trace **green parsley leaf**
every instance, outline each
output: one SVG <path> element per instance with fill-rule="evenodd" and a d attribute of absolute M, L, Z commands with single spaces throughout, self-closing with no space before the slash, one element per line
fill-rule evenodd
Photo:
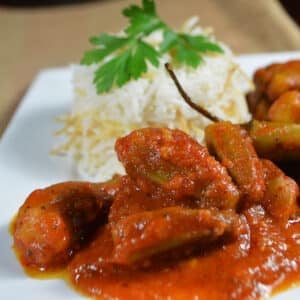
<path fill-rule="evenodd" d="M 203 60 L 203 59 L 195 50 L 187 48 L 185 48 L 183 44 L 179 43 L 176 47 L 176 58 L 179 63 L 185 64 L 194 68 L 196 68 Z"/>
<path fill-rule="evenodd" d="M 128 39 L 126 38 L 121 38 L 110 35 L 104 34 L 99 35 L 101 36 L 90 38 L 90 42 L 93 44 L 98 46 L 98 48 L 90 50 L 85 52 L 84 56 L 81 61 L 81 64 L 90 65 L 94 63 L 97 63 L 103 60 L 103 59 L 128 43 Z"/>
<path fill-rule="evenodd" d="M 157 15 L 156 13 L 156 9 L 155 2 L 152 0 L 143 0 L 143 4 L 144 10 L 147 14 Z"/>
<path fill-rule="evenodd" d="M 160 52 L 163 53 L 169 52 L 173 49 L 175 53 L 175 58 L 179 64 L 180 63 L 185 64 L 194 68 L 198 67 L 199 64 L 203 62 L 203 58 L 200 53 L 213 52 L 217 52 L 221 53 L 223 52 L 222 48 L 218 45 L 212 42 L 205 36 L 201 35 L 197 35 L 179 34 L 172 31 L 167 28 L 163 33 L 164 39 L 160 46 Z"/>
<path fill-rule="evenodd" d="M 139 15 L 132 21 L 129 27 L 125 30 L 128 35 L 133 36 L 138 35 L 142 35 L 146 36 L 152 32 L 153 32 L 158 29 L 163 27 L 163 23 L 161 22 L 159 18 L 151 16 L 152 15 Z"/>
<path fill-rule="evenodd" d="M 153 66 L 158 67 L 159 65 L 159 57 L 160 55 L 158 51 L 155 51 L 157 50 L 146 43 L 140 40 L 138 46 L 139 44 L 139 49 L 144 56 Z"/>
<path fill-rule="evenodd" d="M 214 52 L 218 53 L 223 52 L 222 48 L 207 37 L 202 35 L 191 35 L 175 32 L 164 23 L 157 14 L 154 0 L 142 0 L 142 6 L 131 5 L 123 10 L 123 15 L 129 20 L 129 24 L 124 31 L 124 36 L 116 36 L 103 33 L 98 36 L 90 37 L 90 43 L 96 48 L 86 51 L 81 61 L 82 65 L 100 64 L 95 73 L 93 83 L 96 85 L 97 93 L 109 92 L 113 86 L 121 87 L 132 79 L 137 79 L 147 72 L 149 63 L 158 68 L 160 62 L 159 60 L 162 54 L 169 52 L 178 63 L 184 64 L 196 68 L 203 60 L 202 54 L 208 52 Z M 143 39 L 156 30 L 163 30 L 163 41 L 158 45 L 159 51 L 153 46 L 145 42 Z"/>
<path fill-rule="evenodd" d="M 165 25 L 163 23 L 159 18 L 156 13 L 156 9 L 155 4 L 153 0 L 143 0 L 141 8 L 136 5 L 132 5 L 127 8 L 123 9 L 123 15 L 129 18 L 130 26 L 125 30 L 128 35 L 136 35 L 141 34 L 147 35 L 152 32 Z"/>
<path fill-rule="evenodd" d="M 140 7 L 136 5 L 131 5 L 123 10 L 123 15 L 132 19 L 136 18 L 138 15 L 142 15 L 149 14 L 147 15 L 157 16 L 156 11 L 155 2 L 152 0 L 143 0 L 142 3 L 142 7 Z"/>
<path fill-rule="evenodd" d="M 175 47 L 178 42 L 178 37 L 176 33 L 170 30 L 165 30 L 163 33 L 163 38 L 164 38 L 161 44 L 160 45 L 160 51 L 161 53 L 165 53 L 169 51 L 173 48 Z"/>
<path fill-rule="evenodd" d="M 101 51 L 98 49 L 91 49 L 93 50 L 89 50 L 84 53 L 84 57 L 81 59 L 80 63 L 84 65 L 90 65 L 94 63 L 96 63 L 102 60 L 106 55 L 107 54 L 102 51 Z"/>
<path fill-rule="evenodd" d="M 99 93 L 108 92 L 112 87 L 115 82 L 116 82 L 118 86 L 122 86 L 123 84 L 127 82 L 130 77 L 127 71 L 127 67 L 128 59 L 130 56 L 130 52 L 131 51 L 127 50 L 109 61 L 100 66 L 96 71 L 93 83 L 96 84 L 97 92 Z"/>
<path fill-rule="evenodd" d="M 105 33 L 90 38 L 90 43 L 97 46 L 108 48 L 116 49 L 120 47 L 125 43 L 129 40 L 128 39 L 111 35 L 109 35 Z"/>
<path fill-rule="evenodd" d="M 120 87 L 130 80 L 131 78 L 138 79 L 143 73 L 147 72 L 147 60 L 156 67 L 159 65 L 159 53 L 153 48 L 144 42 L 140 40 L 135 44 L 129 44 L 127 50 L 103 64 L 96 70 L 95 75 L 93 82 L 96 86 L 98 93 L 108 92 L 112 87 L 115 84 Z"/>
<path fill-rule="evenodd" d="M 133 52 L 129 64 L 130 73 L 134 79 L 138 79 L 141 75 L 143 73 L 147 71 L 147 65 L 145 60 L 144 59 L 143 53 L 140 48 L 138 44 L 136 48 Z"/>
<path fill-rule="evenodd" d="M 180 38 L 184 39 L 189 46 L 200 52 L 214 52 L 223 53 L 223 50 L 218 44 L 214 43 L 208 39 L 208 37 L 201 35 L 196 35 L 194 36 L 186 34 L 179 34 Z"/>

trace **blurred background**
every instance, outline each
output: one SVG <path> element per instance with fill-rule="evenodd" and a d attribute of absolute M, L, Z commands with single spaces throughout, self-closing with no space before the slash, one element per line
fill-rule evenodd
<path fill-rule="evenodd" d="M 118 32 L 125 24 L 125 20 L 121 14 L 121 9 L 131 3 L 140 3 L 140 0 L 102 0 L 97 1 L 71 0 L 0 0 L 0 136 L 12 114 L 33 78 L 40 69 L 67 65 L 79 62 L 84 50 L 89 49 L 88 38 L 102 32 Z M 178 27 L 189 17 L 195 15 L 199 16 L 201 26 L 206 27 L 213 27 L 216 37 L 229 45 L 236 54 L 266 52 L 300 50 L 300 0 L 227 0 L 156 0 L 158 12 L 165 21 L 170 25 Z"/>

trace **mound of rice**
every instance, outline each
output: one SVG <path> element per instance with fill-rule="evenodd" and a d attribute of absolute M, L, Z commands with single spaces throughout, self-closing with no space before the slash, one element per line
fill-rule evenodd
<path fill-rule="evenodd" d="M 161 127 L 178 128 L 190 134 L 202 143 L 204 135 L 203 128 L 210 122 L 187 105 L 180 95 L 164 67 L 165 62 L 172 62 L 172 58 L 167 54 L 161 58 L 160 68 L 148 67 L 148 73 L 138 80 L 132 80 L 121 88 L 113 88 L 109 93 L 98 95 L 92 81 L 97 65 L 89 66 L 75 65 L 73 69 L 74 100 L 72 110 L 69 115 L 62 118 L 64 126 L 59 133 L 65 135 L 65 143 L 58 148 L 56 152 L 66 154 L 74 160 L 81 179 L 100 181 L 106 180 L 116 173 L 124 173 L 123 167 L 118 161 L 114 149 L 115 140 L 135 129 L 145 127 Z M 235 62 L 233 56 L 227 46 L 221 44 L 224 50 L 224 54 L 205 54 L 203 63 L 196 69 L 185 66 L 174 66 L 174 70 L 181 84 L 194 102 L 200 104 L 219 118 L 237 123 L 247 122 L 250 118 L 245 99 L 245 93 L 252 89 L 252 83 Z M 183 31 L 193 34 L 199 33 L 211 36 L 210 31 L 195 26 L 196 20 L 192 19 L 183 26 Z M 148 37 L 147 41 L 154 45 L 161 39 L 161 33 L 158 32 Z"/>

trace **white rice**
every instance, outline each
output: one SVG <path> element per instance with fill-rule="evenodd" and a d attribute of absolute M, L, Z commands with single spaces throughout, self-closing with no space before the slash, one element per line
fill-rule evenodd
<path fill-rule="evenodd" d="M 92 81 L 97 65 L 89 66 L 75 65 L 73 69 L 74 100 L 72 110 L 63 120 L 66 126 L 59 133 L 65 135 L 65 144 L 58 147 L 57 152 L 66 154 L 72 158 L 76 164 L 81 179 L 100 181 L 106 180 L 116 173 L 124 173 L 123 168 L 117 159 L 114 149 L 115 139 L 124 135 L 137 128 L 153 126 L 166 126 L 170 128 L 178 128 L 190 134 L 202 143 L 203 139 L 203 128 L 210 122 L 185 103 L 165 69 L 163 63 L 172 61 L 170 56 L 166 55 L 161 59 L 160 68 L 149 66 L 148 73 L 138 80 L 132 80 L 121 88 L 113 88 L 109 93 L 98 95 Z M 245 99 L 245 93 L 252 89 L 252 83 L 235 62 L 232 54 L 226 45 L 222 45 L 226 53 L 204 55 L 205 62 L 195 69 L 184 66 L 178 67 L 174 66 L 174 70 L 181 84 L 194 102 L 200 104 L 220 119 L 229 120 L 235 123 L 247 122 L 250 118 Z M 184 30 L 189 32 L 207 34 L 206 30 L 194 26 L 196 20 L 192 19 L 185 25 Z M 147 38 L 154 45 L 162 38 L 159 32 Z"/>

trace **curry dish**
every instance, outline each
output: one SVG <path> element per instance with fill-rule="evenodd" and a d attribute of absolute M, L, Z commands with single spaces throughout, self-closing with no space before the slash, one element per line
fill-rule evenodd
<path fill-rule="evenodd" d="M 286 175 L 278 165 L 285 164 L 282 153 L 285 146 L 290 151 L 286 158 L 294 162 L 300 149 L 297 141 L 286 146 L 286 140 L 277 141 L 281 131 L 273 132 L 274 126 L 292 126 L 300 134 L 299 120 L 295 114 L 286 114 L 286 119 L 275 122 L 271 117 L 278 114 L 272 106 L 286 97 L 288 103 L 298 103 L 297 87 L 281 89 L 282 93 L 264 92 L 266 85 L 252 96 L 253 111 L 259 112 L 260 101 L 268 101 L 268 108 L 254 129 L 253 123 L 242 126 L 226 122 L 217 122 L 208 126 L 205 131 L 206 147 L 201 145 L 182 131 L 163 128 L 146 128 L 137 130 L 116 140 L 115 150 L 126 171 L 124 176 L 116 175 L 106 183 L 65 182 L 32 192 L 19 210 L 13 225 L 14 246 L 22 264 L 27 269 L 48 273 L 54 270 L 64 270 L 75 289 L 88 296 L 101 299 L 244 299 L 251 300 L 264 298 L 281 289 L 291 286 L 300 281 L 300 224 L 298 175 L 293 178 Z M 275 136 L 275 143 L 258 144 L 260 133 L 270 136 Z M 273 147 L 269 158 L 265 147 Z M 285 138 L 291 133 L 285 130 Z"/>

